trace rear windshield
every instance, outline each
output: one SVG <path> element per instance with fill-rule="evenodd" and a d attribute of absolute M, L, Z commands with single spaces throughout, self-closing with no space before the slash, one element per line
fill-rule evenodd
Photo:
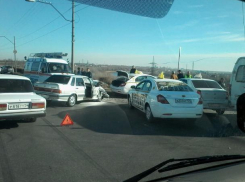
<path fill-rule="evenodd" d="M 70 80 L 70 76 L 60 75 L 52 75 L 54 76 L 50 76 L 45 82 L 59 83 L 62 84 L 68 84 L 69 80 Z"/>
<path fill-rule="evenodd" d="M 28 80 L 12 79 L 0 79 L 0 85 L 1 85 L 0 89 L 0 93 L 18 93 L 33 92 L 33 87 L 30 81 Z"/>
<path fill-rule="evenodd" d="M 193 84 L 195 88 L 213 88 L 222 89 L 220 85 L 216 82 L 215 81 L 201 80 L 192 80 Z"/>
<path fill-rule="evenodd" d="M 157 82 L 158 90 L 161 91 L 182 91 L 189 92 L 193 91 L 189 86 L 184 83 L 172 82 L 166 82 L 160 81 L 162 82 Z"/>

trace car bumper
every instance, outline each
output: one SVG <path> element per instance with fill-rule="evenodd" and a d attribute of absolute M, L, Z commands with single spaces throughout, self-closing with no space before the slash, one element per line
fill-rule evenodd
<path fill-rule="evenodd" d="M 47 100 L 54 101 L 60 101 L 64 102 L 68 101 L 68 99 L 70 95 L 55 94 L 51 94 L 45 93 L 36 92 L 37 94 L 41 96 Z"/>
<path fill-rule="evenodd" d="M 0 113 L 0 120 L 13 119 L 15 120 L 20 119 L 35 118 L 41 117 L 45 117 L 46 115 L 46 111 L 32 111 L 30 112 L 24 112 L 8 113 Z"/>
<path fill-rule="evenodd" d="M 112 92 L 118 93 L 121 94 L 128 94 L 128 90 L 127 90 L 123 87 L 116 87 L 111 85 L 110 87 Z"/>
<path fill-rule="evenodd" d="M 196 107 L 192 108 L 180 108 L 165 106 L 162 104 L 160 105 L 154 109 L 155 108 L 152 108 L 152 112 L 154 117 L 159 118 L 201 118 L 203 114 L 203 106 L 201 105 L 197 105 Z"/>
<path fill-rule="evenodd" d="M 210 109 L 215 110 L 219 109 L 224 110 L 228 109 L 230 106 L 228 101 L 226 102 L 209 102 L 203 101 L 203 105 L 204 109 Z"/>

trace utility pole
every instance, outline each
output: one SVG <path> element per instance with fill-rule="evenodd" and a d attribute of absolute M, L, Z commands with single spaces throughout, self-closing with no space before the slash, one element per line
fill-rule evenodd
<path fill-rule="evenodd" d="M 178 64 L 178 71 L 179 69 L 179 65 L 181 52 L 181 47 L 179 47 L 179 51 Z"/>
<path fill-rule="evenodd" d="M 153 57 L 153 61 L 154 62 L 148 63 L 152 65 L 151 70 L 151 75 L 154 75 L 155 74 L 155 70 L 156 64 L 154 60 L 154 55 Z"/>
<path fill-rule="evenodd" d="M 74 27 L 75 29 L 74 24 L 75 19 L 74 12 L 75 7 L 74 4 L 74 0 L 72 0 L 72 48 L 71 53 L 72 51 L 71 58 L 71 65 L 72 73 L 74 73 L 74 40 L 75 42 L 74 38 L 75 34 L 74 36 Z"/>

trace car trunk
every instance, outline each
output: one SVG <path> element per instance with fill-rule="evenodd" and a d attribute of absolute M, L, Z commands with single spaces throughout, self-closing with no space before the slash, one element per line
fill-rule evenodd
<path fill-rule="evenodd" d="M 123 84 L 127 82 L 128 80 L 128 78 L 124 77 L 119 77 L 121 78 L 117 78 L 117 79 L 112 81 L 112 86 L 118 87 Z"/>
<path fill-rule="evenodd" d="M 162 94 L 167 100 L 172 107 L 187 107 L 189 108 L 196 107 L 199 101 L 198 95 L 196 93 L 192 92 L 181 92 L 175 91 L 177 92 L 165 92 Z"/>
<path fill-rule="evenodd" d="M 60 87 L 58 83 L 45 82 L 43 83 L 35 83 L 34 88 L 35 91 L 44 92 L 50 92 L 59 93 L 59 91 Z"/>

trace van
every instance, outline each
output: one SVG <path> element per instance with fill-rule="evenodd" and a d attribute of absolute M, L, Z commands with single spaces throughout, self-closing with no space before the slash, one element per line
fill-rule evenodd
<path fill-rule="evenodd" d="M 63 56 L 67 56 L 67 54 L 59 53 L 35 53 L 30 55 L 25 64 L 24 71 L 24 76 L 28 77 L 34 85 L 35 82 L 43 82 L 52 75 L 59 74 L 72 74 L 71 69 L 67 61 L 63 59 Z"/>
<path fill-rule="evenodd" d="M 231 106 L 236 108 L 237 104 L 240 99 L 240 98 L 244 97 L 245 93 L 245 57 L 240 57 L 235 64 L 234 68 L 233 69 L 230 81 L 230 90 L 229 90 Z"/>

